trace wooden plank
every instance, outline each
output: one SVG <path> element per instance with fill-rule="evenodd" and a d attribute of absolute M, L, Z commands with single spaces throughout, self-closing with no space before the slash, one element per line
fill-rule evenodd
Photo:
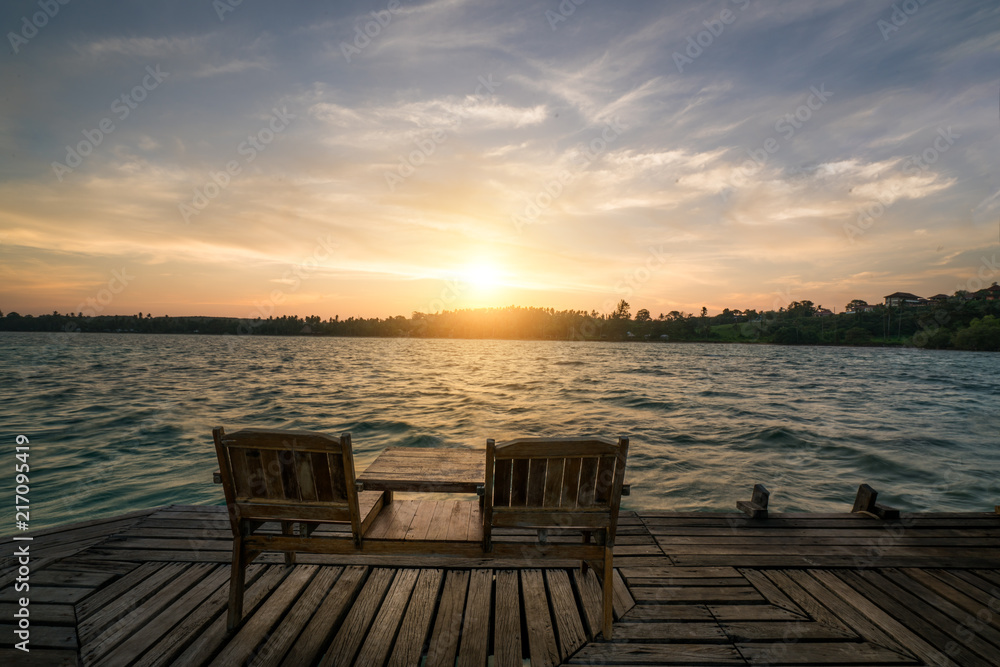
<path fill-rule="evenodd" d="M 300 565 L 293 568 L 290 573 L 277 587 L 260 607 L 249 618 L 245 619 L 233 638 L 228 640 L 222 650 L 210 664 L 214 667 L 232 667 L 256 660 L 258 653 L 257 649 L 262 637 L 269 637 L 270 632 L 282 617 L 316 573 L 318 566 L 308 565 Z"/>
<path fill-rule="evenodd" d="M 976 620 L 968 610 L 962 608 L 953 601 L 957 598 L 952 588 L 944 585 L 929 587 L 915 577 L 909 577 L 895 569 L 881 570 L 881 575 L 921 601 L 925 605 L 950 618 L 950 625 L 955 628 L 949 633 L 975 647 L 980 645 L 985 652 L 979 651 L 985 657 L 1000 656 L 1000 631 Z M 977 636 L 976 640 L 967 638 L 971 627 Z M 973 603 L 974 614 L 983 608 Z"/>
<path fill-rule="evenodd" d="M 902 612 L 900 616 L 909 627 L 920 628 L 921 634 L 947 650 L 949 644 L 957 644 L 961 646 L 953 655 L 964 664 L 985 666 L 991 664 L 998 648 L 990 645 L 977 635 L 973 634 L 960 637 L 960 628 L 956 622 L 937 608 L 925 602 L 918 596 L 898 585 L 881 572 L 862 571 L 858 573 L 844 573 L 862 579 L 881 590 L 880 605 L 890 604 L 897 610 Z"/>
<path fill-rule="evenodd" d="M 822 583 L 816 571 L 796 571 L 787 573 L 800 586 L 807 591 L 818 601 L 822 604 L 850 629 L 868 641 L 902 653 L 906 650 L 876 623 L 862 613 L 855 607 L 842 599 Z"/>
<path fill-rule="evenodd" d="M 646 588 L 636 588 L 631 592 L 637 604 L 662 604 L 685 603 L 716 604 L 729 602 L 740 603 L 765 601 L 758 591 L 751 586 L 729 587 L 672 586 L 652 589 Z"/>
<path fill-rule="evenodd" d="M 216 615 L 200 634 L 186 636 L 186 640 L 194 639 L 176 659 L 175 664 L 186 665 L 202 664 L 222 646 L 226 638 L 228 587 L 223 587 L 219 592 L 225 592 L 226 596 L 213 596 L 210 600 L 216 605 L 213 610 Z M 264 569 L 260 577 L 248 587 L 244 595 L 244 615 L 251 614 L 258 604 L 266 598 L 288 573 L 288 568 L 281 566 L 271 566 Z M 151 656 L 157 665 L 166 663 L 161 656 Z"/>
<path fill-rule="evenodd" d="M 353 664 L 359 667 L 383 667 L 388 657 L 420 571 L 414 569 L 397 570 L 391 586 L 371 626 L 367 632 L 359 653 Z"/>
<path fill-rule="evenodd" d="M 417 509 L 412 520 L 403 537 L 406 540 L 425 540 L 430 529 L 436 510 L 442 501 L 424 501 L 417 503 Z"/>
<path fill-rule="evenodd" d="M 31 624 L 62 625 L 76 626 L 76 615 L 72 604 L 48 604 L 36 603 L 31 601 L 29 611 Z M 15 613 L 21 609 L 20 605 L 16 603 L 1 603 L 0 608 L 0 619 L 13 619 Z"/>
<path fill-rule="evenodd" d="M 98 662 L 105 663 L 105 655 L 140 629 L 159 619 L 160 614 L 178 598 L 205 578 L 217 566 L 206 563 L 201 563 L 187 566 L 169 566 L 161 572 L 170 576 L 153 594 L 147 594 L 149 589 L 145 589 L 138 593 L 131 606 L 124 607 L 110 606 L 105 609 L 114 609 L 114 616 L 110 617 L 111 623 L 107 624 L 109 617 L 97 613 L 88 620 L 88 639 L 83 639 L 83 624 L 81 624 L 81 661 L 86 665 Z M 158 576 L 154 575 L 142 583 L 150 584 Z M 95 634 L 94 630 L 103 626 L 99 634 Z"/>
<path fill-rule="evenodd" d="M 718 623 L 712 622 L 699 623 L 695 622 L 688 623 L 666 622 L 636 622 L 634 623 L 619 623 L 614 626 L 614 638 L 615 642 L 626 640 L 630 642 L 658 642 L 711 643 L 728 643 L 727 637 Z M 783 627 L 788 627 L 785 623 L 773 624 Z"/>
<path fill-rule="evenodd" d="M 480 569 L 471 571 L 459 650 L 456 664 L 460 667 L 483 667 L 486 663 L 490 637 L 490 621 L 492 601 L 493 571 Z"/>
<path fill-rule="evenodd" d="M 393 651 L 388 663 L 389 667 L 406 667 L 419 664 L 423 650 L 434 616 L 434 611 L 445 572 L 440 569 L 421 569 L 393 648 Z"/>
<path fill-rule="evenodd" d="M 512 471 L 512 460 L 495 461 L 494 482 L 494 506 L 509 506 L 510 502 Z"/>
<path fill-rule="evenodd" d="M 41 649 L 31 648 L 29 653 L 11 647 L 0 647 L 0 663 L 7 665 L 15 665 L 19 667 L 78 667 L 78 652 L 74 649 Z"/>
<path fill-rule="evenodd" d="M 511 491 L 510 502 L 510 507 L 520 507 L 526 504 L 529 467 L 529 461 L 526 459 L 513 459 L 512 464 Z"/>
<path fill-rule="evenodd" d="M 454 667 L 460 637 L 462 620 L 470 576 L 469 570 L 452 570 L 447 572 L 439 606 L 426 657 L 425 667 Z"/>
<path fill-rule="evenodd" d="M 559 507 L 563 488 L 563 474 L 565 466 L 565 459 L 561 458 L 547 459 L 546 467 L 547 471 L 544 486 L 542 505 L 546 507 Z"/>
<path fill-rule="evenodd" d="M 453 506 L 448 528 L 447 539 L 451 541 L 466 541 L 469 537 L 469 525 L 473 510 L 476 503 L 472 502 L 455 502 Z"/>
<path fill-rule="evenodd" d="M 76 652 L 78 645 L 77 633 L 74 627 L 68 626 L 52 626 L 40 624 L 36 619 L 30 619 L 36 621 L 29 627 L 30 637 L 29 652 L 45 649 L 70 649 Z M 16 643 L 21 640 L 13 633 L 19 628 L 16 623 L 2 622 L 0 626 L 0 635 L 4 642 Z M 18 665 L 19 661 L 15 660 L 13 664 Z"/>
<path fill-rule="evenodd" d="M 121 644 L 115 651 L 128 656 L 128 644 L 134 640 L 133 665 L 145 667 L 156 667 L 169 663 L 192 638 L 200 635 L 228 604 L 229 567 L 218 566 L 220 571 L 210 576 L 180 599 L 168 611 L 179 606 L 181 620 L 164 634 L 163 629 L 155 626 L 144 628 Z M 248 589 L 262 574 L 266 568 L 258 563 L 247 567 L 246 582 Z M 215 590 L 210 590 L 214 582 Z M 208 597 L 199 597 L 200 593 Z M 213 577 L 220 578 L 213 582 Z M 154 639 L 146 640 L 147 636 Z"/>
<path fill-rule="evenodd" d="M 540 666 L 548 667 L 560 664 L 560 656 L 557 645 L 554 627 L 550 613 L 542 572 L 538 569 L 525 569 L 520 572 L 523 601 L 527 630 L 529 653 L 532 667 Z"/>
<path fill-rule="evenodd" d="M 171 563 L 163 565 L 151 575 L 119 595 L 98 610 L 82 618 L 78 624 L 81 646 L 85 648 L 110 626 L 130 613 L 172 580 L 182 574 L 188 566 L 184 564 Z"/>
<path fill-rule="evenodd" d="M 447 539 L 449 524 L 453 502 L 440 501 L 436 505 L 426 536 L 426 540 L 443 540 Z"/>
<path fill-rule="evenodd" d="M 858 638 L 847 625 L 839 619 L 837 615 L 827 608 L 797 582 L 801 581 L 803 585 L 809 585 L 810 578 L 802 572 L 790 571 L 769 570 L 762 573 L 791 598 L 799 608 L 803 609 L 807 614 L 817 621 L 841 632 L 845 636 Z"/>
<path fill-rule="evenodd" d="M 810 620 L 801 613 L 795 613 L 773 605 L 751 605 L 727 604 L 725 605 L 707 605 L 711 617 L 722 623 L 729 622 L 754 621 L 785 621 L 798 622 Z M 630 619 L 635 616 L 638 606 L 628 615 Z M 674 609 L 673 605 L 662 608 L 667 610 Z"/>
<path fill-rule="evenodd" d="M 527 484 L 527 491 L 525 504 L 529 507 L 539 507 L 543 506 L 548 462 L 548 459 L 531 459 L 529 462 Z"/>
<path fill-rule="evenodd" d="M 499 570 L 496 574 L 496 594 L 494 634 L 494 653 L 495 667 L 522 667 L 523 661 L 522 654 L 520 600 L 517 570 Z"/>
<path fill-rule="evenodd" d="M 346 566 L 336 582 L 302 632 L 292 645 L 281 664 L 285 667 L 296 667 L 306 664 L 313 664 L 323 647 L 328 645 L 334 632 L 348 612 L 350 606 L 364 582 L 368 573 L 368 568 L 359 566 Z"/>
<path fill-rule="evenodd" d="M 720 665 L 746 665 L 745 661 L 732 645 L 721 644 L 637 643 L 621 643 L 615 642 L 599 643 L 595 642 L 587 645 L 567 662 L 571 665 L 618 664 L 633 664 L 666 665 L 670 664 L 691 665 L 703 664 Z"/>
<path fill-rule="evenodd" d="M 578 508 L 589 508 L 595 506 L 595 495 L 597 479 L 598 466 L 599 462 L 597 458 L 591 457 L 584 457 L 582 460 L 578 491 L 576 504 Z"/>
<path fill-rule="evenodd" d="M 581 572 L 580 568 L 575 568 L 572 572 L 575 585 L 578 592 L 583 613 L 583 620 L 585 625 L 588 641 L 601 633 L 603 620 L 602 593 L 602 585 L 593 569 L 588 569 L 586 573 Z"/>
<path fill-rule="evenodd" d="M 287 614 L 274 629 L 265 635 L 265 641 L 259 646 L 251 657 L 254 665 L 277 665 L 291 647 L 308 621 L 341 573 L 342 567 L 320 567 Z"/>
<path fill-rule="evenodd" d="M 579 607 L 571 585 L 568 573 L 564 570 L 547 570 L 544 575 L 548 587 L 556 629 L 560 656 L 564 658 L 570 656 L 586 643 L 587 638 L 579 612 Z"/>
<path fill-rule="evenodd" d="M 625 582 L 617 570 L 613 570 L 613 608 L 615 617 L 619 618 L 633 608 L 636 603 Z"/>
<path fill-rule="evenodd" d="M 948 612 L 965 626 L 979 626 L 985 624 L 992 627 L 984 627 L 980 634 L 996 645 L 999 637 L 997 631 L 1000 627 L 1000 611 L 1000 595 L 994 598 L 960 578 L 946 571 L 931 571 L 911 568 L 903 571 L 904 574 L 918 582 L 927 589 L 948 602 L 957 613 Z M 989 610 L 991 604 L 994 611 Z"/>
<path fill-rule="evenodd" d="M 913 663 L 913 659 L 886 648 L 871 643 L 839 643 L 819 642 L 799 643 L 777 642 L 773 644 L 739 643 L 735 645 L 746 659 L 753 664 L 781 665 L 786 664 L 871 664 Z"/>
<path fill-rule="evenodd" d="M 93 589 L 99 588 L 116 577 L 115 573 L 108 572 L 92 572 L 77 570 L 62 570 L 50 568 L 44 570 L 33 572 L 30 581 L 32 588 L 46 586 L 79 587 Z"/>
<path fill-rule="evenodd" d="M 81 622 L 102 609 L 123 595 L 137 587 L 142 581 L 151 576 L 164 567 L 163 563 L 144 563 L 120 579 L 95 592 L 76 606 L 77 617 Z"/>
<path fill-rule="evenodd" d="M 579 490 L 581 470 L 583 458 L 574 457 L 566 459 L 564 470 L 563 490 L 560 502 L 561 507 L 572 509 L 577 507 L 577 501 Z"/>
<path fill-rule="evenodd" d="M 889 613 L 898 614 L 905 618 L 909 615 L 906 609 L 891 601 L 883 600 L 885 596 L 861 579 L 846 571 L 831 572 L 815 571 L 813 575 L 832 591 L 859 611 L 879 627 L 899 645 L 925 662 L 941 666 L 955 666 L 954 662 L 928 641 L 920 630 L 914 630 L 900 622 Z M 880 600 L 880 604 L 886 605 L 886 612 L 870 599 L 870 595 Z"/>
<path fill-rule="evenodd" d="M 331 667 L 335 665 L 352 664 L 357 653 L 395 575 L 395 570 L 384 568 L 376 568 L 371 573 L 351 607 L 340 628 L 319 664 L 323 667 Z"/>
<path fill-rule="evenodd" d="M 199 582 L 169 606 L 158 613 L 152 621 L 143 624 L 128 635 L 126 639 L 101 659 L 102 666 L 114 667 L 131 664 L 147 649 L 156 644 L 176 626 L 193 612 L 203 601 L 229 581 L 229 571 L 227 567 L 217 565 L 207 570 Z"/>
<path fill-rule="evenodd" d="M 366 540 L 376 540 L 381 539 L 400 540 L 404 538 L 418 507 L 418 501 L 397 499 L 382 510 L 369 529 L 365 537 Z"/>

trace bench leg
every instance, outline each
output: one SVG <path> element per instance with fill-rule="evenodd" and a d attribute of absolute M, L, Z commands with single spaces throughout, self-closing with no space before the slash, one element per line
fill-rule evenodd
<path fill-rule="evenodd" d="M 293 521 L 281 521 L 281 526 L 282 534 L 286 536 L 294 536 L 293 527 Z M 284 553 L 285 564 L 290 566 L 296 564 L 295 551 L 290 551 Z"/>
<path fill-rule="evenodd" d="M 605 640 L 610 641 L 612 637 L 613 611 L 613 583 L 614 579 L 612 549 L 606 546 L 604 558 L 603 605 L 603 634 Z"/>
<path fill-rule="evenodd" d="M 245 570 L 248 563 L 247 551 L 244 547 L 241 539 L 234 539 L 228 613 L 227 622 L 227 631 L 231 631 L 237 627 L 241 621 L 245 581 Z"/>

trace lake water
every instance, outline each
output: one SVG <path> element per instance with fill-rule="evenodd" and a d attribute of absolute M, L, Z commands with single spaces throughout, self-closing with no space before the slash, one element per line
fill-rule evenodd
<path fill-rule="evenodd" d="M 773 511 L 848 511 L 859 483 L 867 482 L 880 491 L 880 500 L 905 510 L 991 511 L 1000 498 L 1000 354 L 904 349 L 790 347 L 777 346 L 506 341 L 182 336 L 123 334 L 0 334 L 0 421 L 8 459 L 0 488 L 13 506 L 14 437 L 22 433 L 30 438 L 32 529 L 167 504 L 219 504 L 223 494 L 210 475 L 217 469 L 211 427 L 281 427 L 352 433 L 359 470 L 387 446 L 485 446 L 486 438 L 583 434 L 632 437 L 626 476 L 633 493 L 622 505 L 631 509 L 730 510 L 760 481 L 770 488 Z"/>

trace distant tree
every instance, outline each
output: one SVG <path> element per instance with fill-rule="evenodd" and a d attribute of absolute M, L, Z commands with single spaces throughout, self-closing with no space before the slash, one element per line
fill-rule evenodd
<path fill-rule="evenodd" d="M 651 321 L 651 317 L 648 309 L 640 309 L 637 313 L 635 317 L 635 322 L 646 322 Z"/>
<path fill-rule="evenodd" d="M 613 319 L 619 319 L 628 320 L 630 317 L 630 305 L 624 300 L 620 300 L 612 316 Z"/>
<path fill-rule="evenodd" d="M 846 344 L 853 345 L 865 344 L 870 342 L 872 336 L 868 330 L 860 327 L 854 327 L 847 330 L 844 336 L 844 341 Z"/>
<path fill-rule="evenodd" d="M 703 306 L 701 310 L 701 317 L 703 318 L 707 316 L 707 307 L 705 307 Z"/>
<path fill-rule="evenodd" d="M 845 310 L 849 312 L 856 312 L 861 310 L 869 305 L 865 300 L 858 299 L 854 299 L 846 305 Z"/>
<path fill-rule="evenodd" d="M 987 315 L 980 319 L 974 319 L 970 322 L 970 326 L 957 332 L 952 339 L 955 347 L 960 349 L 986 351 L 1000 351 L 1000 320 L 992 315 Z"/>

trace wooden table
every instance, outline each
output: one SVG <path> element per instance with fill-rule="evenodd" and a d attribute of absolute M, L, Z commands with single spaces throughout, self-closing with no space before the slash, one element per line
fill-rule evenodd
<path fill-rule="evenodd" d="M 385 449 L 367 469 L 357 477 L 359 489 L 390 492 L 389 501 L 393 491 L 408 492 L 475 493 L 485 482 L 485 449 L 394 447 Z"/>
<path fill-rule="evenodd" d="M 359 490 L 388 491 L 386 500 L 391 502 L 391 492 L 396 491 L 405 492 L 476 493 L 483 487 L 485 480 L 485 449 L 447 448 L 390 447 L 385 449 L 367 469 L 356 478 Z M 622 496 L 630 496 L 630 484 L 623 484 Z"/>

